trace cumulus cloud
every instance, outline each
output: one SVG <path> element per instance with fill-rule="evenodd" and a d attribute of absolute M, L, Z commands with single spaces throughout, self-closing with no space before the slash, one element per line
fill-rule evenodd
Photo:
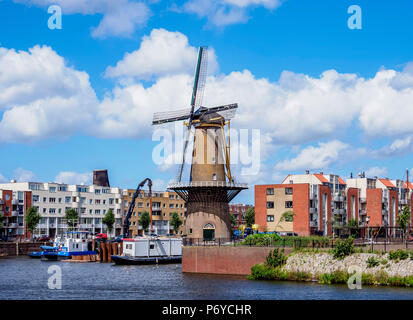
<path fill-rule="evenodd" d="M 388 172 L 386 167 L 382 167 L 374 166 L 376 167 L 372 167 L 366 170 L 365 173 L 367 177 L 373 177 L 377 176 L 378 177 L 382 177 L 386 176 Z"/>
<path fill-rule="evenodd" d="M 329 167 L 333 162 L 338 160 L 341 152 L 346 149 L 350 146 L 338 140 L 332 140 L 334 141 L 324 142 L 326 143 L 320 142 L 317 147 L 311 146 L 304 148 L 295 158 L 287 160 L 282 161 L 276 164 L 275 169 L 278 170 L 288 170 L 290 171 L 304 169 L 324 169 Z"/>
<path fill-rule="evenodd" d="M 13 171 L 13 179 L 17 181 L 18 182 L 27 182 L 34 181 L 36 180 L 36 176 L 32 171 L 21 168 L 23 167 L 19 167 Z"/>
<path fill-rule="evenodd" d="M 124 0 L 73 0 L 13 0 L 14 2 L 29 5 L 33 5 L 45 8 L 51 5 L 59 5 L 62 9 L 62 14 L 77 14 L 90 15 L 99 14 L 104 16 L 97 27 L 93 28 L 92 33 L 92 37 L 103 38 L 113 36 L 127 37 L 132 35 L 136 28 L 145 24 L 152 13 L 144 1 Z"/>
<path fill-rule="evenodd" d="M 189 45 L 187 36 L 179 32 L 171 32 L 164 29 L 153 29 L 149 36 L 144 36 L 139 49 L 130 53 L 126 53 L 123 59 L 118 62 L 115 67 L 107 67 L 106 74 L 107 77 L 135 77 L 139 79 L 151 80 L 156 77 L 180 74 L 188 74 L 192 75 L 197 61 L 197 48 Z M 217 70 L 217 63 L 214 50 L 210 48 L 208 51 L 208 70 L 214 72 Z"/>
<path fill-rule="evenodd" d="M 224 26 L 239 23 L 245 23 L 249 18 L 248 12 L 250 8 L 259 7 L 261 6 L 267 9 L 272 10 L 277 8 L 282 4 L 282 0 L 190 0 L 183 3 L 185 5 L 175 10 L 194 14 L 201 18 L 207 18 L 210 23 L 217 26 Z"/>
<path fill-rule="evenodd" d="M 8 182 L 8 179 L 6 178 L 0 173 L 0 182 Z"/>
<path fill-rule="evenodd" d="M 58 174 L 55 178 L 55 182 L 60 183 L 70 184 L 83 185 L 91 185 L 92 183 L 92 176 L 93 176 L 91 172 L 80 173 L 68 171 L 63 171 Z"/>
<path fill-rule="evenodd" d="M 26 51 L 16 51 L 12 49 L 0 48 L 0 110 L 3 114 L 0 124 L 0 142 L 27 142 L 47 138 L 67 137 L 77 131 L 81 131 L 84 126 L 93 121 L 93 115 L 96 111 L 98 103 L 95 93 L 90 84 L 88 74 L 66 66 L 64 59 L 49 47 L 45 46 L 36 46 Z"/>

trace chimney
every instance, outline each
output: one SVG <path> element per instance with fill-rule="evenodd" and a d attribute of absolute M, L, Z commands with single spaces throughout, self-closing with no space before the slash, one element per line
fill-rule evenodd
<path fill-rule="evenodd" d="M 110 187 L 107 170 L 94 170 L 93 173 L 93 185 L 105 187 Z"/>

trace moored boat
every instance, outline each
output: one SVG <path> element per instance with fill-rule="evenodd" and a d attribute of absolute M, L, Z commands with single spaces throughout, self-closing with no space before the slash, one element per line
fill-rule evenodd
<path fill-rule="evenodd" d="M 181 263 L 182 259 L 182 239 L 178 238 L 162 237 L 141 237 L 143 238 L 129 239 L 123 239 L 123 251 L 122 255 L 111 255 L 111 259 L 117 264 L 122 265 L 159 264 L 166 263 Z"/>
<path fill-rule="evenodd" d="M 94 250 L 90 250 L 89 246 L 88 238 L 89 232 L 83 231 L 70 231 L 65 233 L 63 238 L 57 237 L 54 242 L 54 246 L 47 250 L 42 251 L 42 255 L 41 256 L 42 260 L 61 260 L 70 259 L 74 256 L 92 255 L 96 255 L 98 253 Z"/>

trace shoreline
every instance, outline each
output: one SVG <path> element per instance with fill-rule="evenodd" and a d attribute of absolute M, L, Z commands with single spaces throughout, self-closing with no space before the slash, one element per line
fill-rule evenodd
<path fill-rule="evenodd" d="M 271 280 L 286 281 L 317 282 L 323 284 L 347 284 L 350 277 L 352 277 L 353 283 L 356 283 L 356 278 L 361 285 L 400 287 L 413 288 L 413 252 L 409 252 L 401 250 L 388 253 L 354 253 L 341 259 L 337 259 L 333 258 L 333 254 L 328 252 L 303 252 L 297 251 L 285 256 L 285 263 L 281 266 L 270 266 L 265 263 L 256 264 L 251 269 L 251 273 L 246 277 L 250 280 Z M 355 277 L 356 270 L 359 272 Z"/>

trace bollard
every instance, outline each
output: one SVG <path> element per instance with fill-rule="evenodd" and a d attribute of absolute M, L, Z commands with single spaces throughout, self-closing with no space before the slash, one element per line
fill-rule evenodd
<path fill-rule="evenodd" d="M 101 246 L 102 254 L 102 258 L 101 262 L 107 262 L 107 250 L 106 243 L 104 243 L 102 242 L 100 246 Z"/>
<path fill-rule="evenodd" d="M 16 256 L 19 256 L 19 244 L 20 243 L 16 242 Z"/>
<path fill-rule="evenodd" d="M 107 261 L 110 262 L 112 262 L 111 256 L 112 254 L 112 247 L 111 243 L 108 243 L 107 245 L 108 253 L 108 257 Z"/>

